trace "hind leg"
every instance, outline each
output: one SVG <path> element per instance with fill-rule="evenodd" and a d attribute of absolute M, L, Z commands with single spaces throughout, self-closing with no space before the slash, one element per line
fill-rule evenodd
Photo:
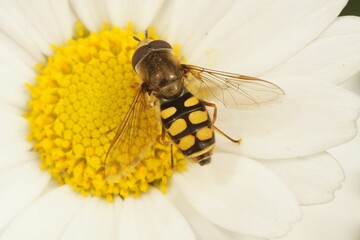
<path fill-rule="evenodd" d="M 223 136 L 227 138 L 229 140 L 237 144 L 239 144 L 241 143 L 241 139 L 234 139 L 229 136 L 226 134 L 221 130 L 214 125 L 217 117 L 217 108 L 216 104 L 204 101 L 201 101 L 208 107 L 212 107 L 214 109 L 213 114 L 212 121 L 212 125 L 213 129 Z"/>

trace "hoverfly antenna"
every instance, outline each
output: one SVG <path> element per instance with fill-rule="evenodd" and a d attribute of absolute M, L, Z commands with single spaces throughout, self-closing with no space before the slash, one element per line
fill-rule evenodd
<path fill-rule="evenodd" d="M 145 37 L 147 40 L 148 36 L 148 29 L 146 29 L 145 32 Z"/>
<path fill-rule="evenodd" d="M 139 42 L 141 42 L 141 41 L 138 37 L 134 35 L 133 37 L 134 39 L 135 40 Z"/>

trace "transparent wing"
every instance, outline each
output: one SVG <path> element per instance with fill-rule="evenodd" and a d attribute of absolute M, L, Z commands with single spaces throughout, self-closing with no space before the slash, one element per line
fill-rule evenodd
<path fill-rule="evenodd" d="M 150 108 L 148 103 L 147 103 L 145 94 L 140 88 L 137 92 L 135 97 L 129 109 L 119 127 L 115 136 L 110 145 L 105 161 L 105 175 L 108 180 L 115 181 L 121 178 L 131 171 L 130 170 L 140 163 L 147 151 L 154 143 L 158 134 L 159 126 L 159 120 L 157 119 L 156 112 L 153 108 Z"/>
<path fill-rule="evenodd" d="M 253 106 L 259 106 L 265 103 L 271 102 L 281 95 L 285 94 L 283 90 L 275 84 L 258 78 L 230 73 L 208 69 L 192 65 L 181 65 L 186 73 L 190 73 L 195 79 L 200 80 L 199 87 L 201 91 L 205 87 L 209 89 L 212 94 L 227 107 L 232 108 L 239 108 Z M 188 76 L 189 80 L 191 81 L 191 76 Z"/>

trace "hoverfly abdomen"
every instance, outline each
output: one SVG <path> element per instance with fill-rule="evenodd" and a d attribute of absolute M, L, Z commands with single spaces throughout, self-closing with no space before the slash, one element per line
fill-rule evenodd
<path fill-rule="evenodd" d="M 184 88 L 184 90 L 178 98 L 169 100 L 165 99 L 160 99 L 161 115 L 161 120 L 166 131 L 172 140 L 178 147 L 184 155 L 187 158 L 202 165 L 210 163 L 212 152 L 215 142 L 215 138 L 212 126 L 211 119 L 210 119 L 205 106 L 203 102 L 194 96 Z"/>

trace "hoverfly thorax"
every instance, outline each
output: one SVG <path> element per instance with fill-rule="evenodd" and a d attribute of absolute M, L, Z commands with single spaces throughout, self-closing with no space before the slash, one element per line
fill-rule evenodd
<path fill-rule="evenodd" d="M 153 92 L 156 97 L 168 99 L 175 98 L 180 95 L 184 87 L 183 77 L 179 68 L 179 64 L 173 53 L 171 45 L 165 41 L 161 40 L 144 39 L 139 45 L 133 56 L 132 61 L 133 68 L 139 75 L 141 79 L 147 86 L 150 92 Z"/>

